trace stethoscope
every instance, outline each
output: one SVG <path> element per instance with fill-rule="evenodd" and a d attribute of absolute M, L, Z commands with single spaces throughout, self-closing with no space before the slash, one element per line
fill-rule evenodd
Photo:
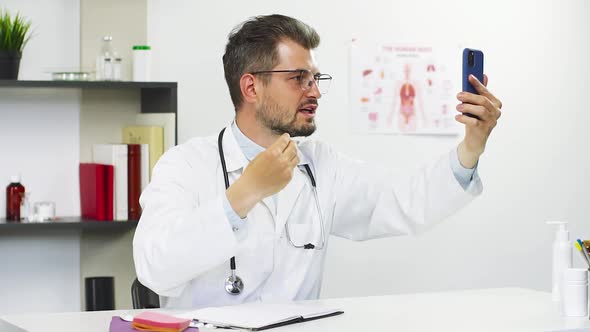
<path fill-rule="evenodd" d="M 315 179 L 308 164 L 305 164 L 304 167 L 311 181 L 315 202 L 316 208 L 320 218 L 321 234 L 321 244 L 320 246 L 310 243 L 299 245 L 293 242 L 290 236 L 288 226 L 288 221 L 285 225 L 287 237 L 289 241 L 295 248 L 312 249 L 320 250 L 324 248 L 325 243 L 324 226 L 323 217 L 321 211 L 317 192 Z M 230 259 L 230 265 L 231 273 L 225 281 L 225 288 L 226 292 L 232 295 L 238 295 L 243 291 L 244 287 L 243 281 L 236 273 L 236 267 L 235 256 Z M 225 129 L 224 127 L 219 134 L 218 139 L 218 146 L 220 159 L 223 172 L 226 191 L 229 187 L 229 179 L 224 156 L 222 144 L 222 141 Z"/>

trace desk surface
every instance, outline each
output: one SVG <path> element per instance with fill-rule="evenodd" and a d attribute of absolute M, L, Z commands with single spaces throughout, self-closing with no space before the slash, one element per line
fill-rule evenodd
<path fill-rule="evenodd" d="M 274 331 L 283 332 L 302 331 L 306 332 L 325 331 L 355 332 L 368 331 L 548 331 L 579 328 L 590 328 L 590 319 L 586 318 L 562 318 L 555 303 L 551 301 L 551 294 L 543 292 L 517 288 L 490 289 L 394 295 L 352 298 L 327 299 L 314 302 L 342 308 L 345 312 L 343 315 L 276 329 Z M 108 332 L 108 327 L 112 316 L 138 313 L 132 309 L 113 311 L 3 316 L 1 318 L 30 332 L 62 331 L 67 332 L 81 331 L 88 332 Z M 201 329 L 207 332 L 211 329 Z"/>

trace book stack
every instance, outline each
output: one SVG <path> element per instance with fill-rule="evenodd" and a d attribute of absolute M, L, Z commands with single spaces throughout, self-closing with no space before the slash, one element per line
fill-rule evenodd
<path fill-rule="evenodd" d="M 87 219 L 124 221 L 129 220 L 139 220 L 141 213 L 139 201 L 140 194 L 147 186 L 151 177 L 151 170 L 164 151 L 163 128 L 154 126 L 133 126 L 123 128 L 123 143 L 117 144 L 94 144 L 92 148 L 92 163 L 80 163 L 80 192 L 82 217 Z"/>

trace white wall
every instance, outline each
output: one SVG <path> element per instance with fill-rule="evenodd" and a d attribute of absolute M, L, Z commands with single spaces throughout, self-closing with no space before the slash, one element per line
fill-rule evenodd
<path fill-rule="evenodd" d="M 103 36 L 112 35 L 112 46 L 122 60 L 121 80 L 132 80 L 132 45 L 144 45 L 146 41 L 146 0 L 80 0 L 81 22 L 81 65 L 88 70 L 95 70 L 96 56 L 101 50 Z"/>
<path fill-rule="evenodd" d="M 358 243 L 332 238 L 322 296 L 328 297 L 506 286 L 518 286 L 549 290 L 552 230 L 542 222 L 555 219 L 569 220 L 573 236 L 590 238 L 587 202 L 590 198 L 588 175 L 590 133 L 586 128 L 590 118 L 589 86 L 590 32 L 590 3 L 584 0 L 558 1 L 501 1 L 491 2 L 461 0 L 431 1 L 310 1 L 280 2 L 267 0 L 241 2 L 224 0 L 209 2 L 149 0 L 148 5 L 148 41 L 153 47 L 154 79 L 179 81 L 179 142 L 191 137 L 214 134 L 232 119 L 233 110 L 224 80 L 221 59 L 228 34 L 235 25 L 252 15 L 279 13 L 294 16 L 314 26 L 322 37 L 318 58 L 321 70 L 335 76 L 329 95 L 320 101 L 318 136 L 353 156 L 393 166 L 412 166 L 456 146 L 457 138 L 384 135 L 364 136 L 350 134 L 348 100 L 348 48 L 351 38 L 371 38 L 388 42 L 410 42 L 459 44 L 484 50 L 490 89 L 504 102 L 503 114 L 478 168 L 486 187 L 482 196 L 466 208 L 428 232 L 417 237 L 401 237 Z"/>
<path fill-rule="evenodd" d="M 9 183 L 11 174 L 22 174 L 22 180 L 33 201 L 55 201 L 56 213 L 61 216 L 79 215 L 79 194 L 77 172 L 79 157 L 79 90 L 1 88 L 0 93 L 0 188 L 0 218 L 5 218 L 5 186 Z M 51 311 L 70 311 L 79 309 L 79 234 L 75 232 L 56 232 L 28 234 L 21 231 L 0 234 L 0 313 Z M 3 2 L 1 7 L 14 13 L 18 11 L 33 22 L 33 37 L 24 50 L 19 79 L 49 79 L 48 71 L 54 68 L 76 68 L 79 64 L 79 0 L 30 1 L 9 0 Z"/>

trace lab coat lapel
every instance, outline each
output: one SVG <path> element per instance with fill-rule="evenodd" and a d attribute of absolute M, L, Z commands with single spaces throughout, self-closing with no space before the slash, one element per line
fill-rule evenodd
<path fill-rule="evenodd" d="M 240 148 L 234 135 L 230 124 L 226 128 L 224 133 L 223 142 L 222 141 L 226 161 L 226 165 L 228 173 L 229 173 L 241 170 L 241 171 L 236 177 L 240 177 L 243 172 L 244 168 L 246 168 L 249 162 Z M 271 196 L 270 196 L 263 199 L 261 203 L 266 207 L 273 216 L 276 214 L 276 209 Z M 232 183 L 230 180 L 230 185 Z"/>
<path fill-rule="evenodd" d="M 288 218 L 289 218 L 296 202 L 305 184 L 305 175 L 297 166 L 294 170 L 293 177 L 289 183 L 278 195 L 276 232 L 277 235 L 280 235 Z"/>
<path fill-rule="evenodd" d="M 222 143 L 224 155 L 226 162 L 226 166 L 228 173 L 241 169 L 243 170 L 248 163 L 248 161 L 244 154 L 241 150 L 234 135 L 230 125 L 225 128 L 225 130 Z"/>
<path fill-rule="evenodd" d="M 261 203 L 266 206 L 267 210 L 268 209 L 272 216 L 275 216 L 276 214 L 276 209 L 272 196 L 267 196 L 269 197 L 264 198 Z"/>

